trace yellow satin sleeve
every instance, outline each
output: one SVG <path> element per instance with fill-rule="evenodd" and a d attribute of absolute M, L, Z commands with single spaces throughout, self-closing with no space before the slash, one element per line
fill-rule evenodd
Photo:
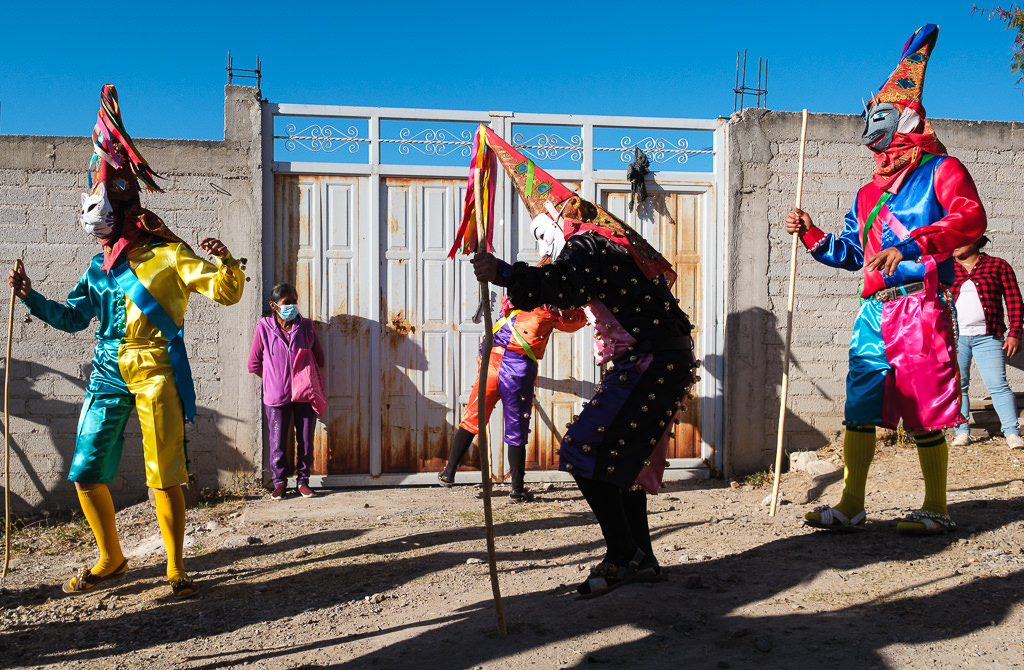
<path fill-rule="evenodd" d="M 241 299 L 245 281 L 245 276 L 238 263 L 230 254 L 211 262 L 198 257 L 183 244 L 174 243 L 139 247 L 129 252 L 128 259 L 131 269 L 177 325 L 182 326 L 189 296 L 193 293 L 199 293 L 220 304 L 233 305 Z M 138 308 L 126 296 L 125 301 L 125 339 L 165 339 Z"/>

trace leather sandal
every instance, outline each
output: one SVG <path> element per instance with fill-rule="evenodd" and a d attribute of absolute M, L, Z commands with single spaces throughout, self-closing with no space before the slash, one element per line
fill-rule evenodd
<path fill-rule="evenodd" d="M 98 576 L 92 573 L 88 567 L 83 567 L 79 569 L 75 576 L 70 580 L 62 585 L 62 590 L 65 594 L 74 595 L 83 595 L 102 583 L 121 579 L 125 576 L 127 568 L 128 559 L 124 559 L 120 566 L 108 575 Z"/>
<path fill-rule="evenodd" d="M 805 514 L 804 519 L 805 525 L 815 528 L 843 532 L 847 532 L 858 529 L 866 520 L 866 512 L 862 510 L 852 517 L 848 517 L 837 509 L 827 505 L 823 505 L 813 509 L 810 513 Z M 818 515 L 816 520 L 812 515 Z"/>
<path fill-rule="evenodd" d="M 188 577 L 184 577 L 170 582 L 171 591 L 173 596 L 178 599 L 186 599 L 195 595 L 199 589 L 198 585 Z"/>
<path fill-rule="evenodd" d="M 646 553 L 637 548 L 633 558 L 627 566 L 618 566 L 610 561 L 603 561 L 591 569 L 589 578 L 577 586 L 577 599 L 588 599 L 598 597 L 627 584 L 641 582 L 657 581 L 660 571 L 655 571 L 652 567 L 640 569 Z"/>
<path fill-rule="evenodd" d="M 915 510 L 906 515 L 898 524 L 897 529 L 900 534 L 904 535 L 919 536 L 940 535 L 956 529 L 956 525 L 949 516 L 923 510 Z"/>

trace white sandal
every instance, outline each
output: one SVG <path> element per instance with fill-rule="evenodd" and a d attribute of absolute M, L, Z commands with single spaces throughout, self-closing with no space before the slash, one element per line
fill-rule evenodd
<path fill-rule="evenodd" d="M 838 531 L 842 532 L 854 529 L 864 523 L 866 519 L 866 513 L 863 509 L 857 514 L 850 518 L 838 510 L 827 505 L 818 506 L 811 512 L 819 515 L 819 520 L 810 519 L 806 514 L 804 520 L 805 525 L 815 528 Z"/>

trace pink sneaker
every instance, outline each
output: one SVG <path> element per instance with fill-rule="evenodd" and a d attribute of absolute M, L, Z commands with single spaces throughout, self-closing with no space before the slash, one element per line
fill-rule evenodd
<path fill-rule="evenodd" d="M 276 486 L 271 494 L 271 500 L 282 500 L 285 495 L 285 486 L 282 484 Z"/>
<path fill-rule="evenodd" d="M 297 490 L 300 495 L 305 498 L 311 498 L 316 496 L 313 490 L 305 483 L 302 483 L 297 485 Z"/>

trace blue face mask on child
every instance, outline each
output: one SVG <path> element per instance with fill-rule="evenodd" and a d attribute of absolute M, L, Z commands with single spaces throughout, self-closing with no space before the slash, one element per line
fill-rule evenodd
<path fill-rule="evenodd" d="M 299 313 L 298 305 L 290 304 L 292 305 L 279 305 L 279 309 L 278 314 L 284 321 L 289 322 L 295 319 Z"/>

